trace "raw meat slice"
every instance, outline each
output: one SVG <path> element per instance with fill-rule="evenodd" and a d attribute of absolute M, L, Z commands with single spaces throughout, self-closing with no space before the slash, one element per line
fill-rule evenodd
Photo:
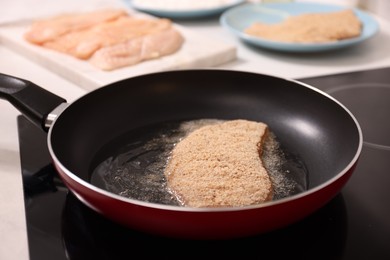
<path fill-rule="evenodd" d="M 65 14 L 34 22 L 30 27 L 28 31 L 24 34 L 24 38 L 28 41 L 35 44 L 41 44 L 48 41 L 56 39 L 58 37 L 67 33 L 85 29 L 92 26 L 100 23 L 114 20 L 122 16 L 126 16 L 127 14 L 125 10 L 119 9 L 105 9 L 88 13 L 74 14 Z"/>
<path fill-rule="evenodd" d="M 103 70 L 113 70 L 119 68 L 136 64 L 142 61 L 161 57 L 176 52 L 181 46 L 184 40 L 181 34 L 176 29 L 170 29 L 133 39 L 120 44 L 102 48 L 96 51 L 90 59 L 91 64 Z"/>
<path fill-rule="evenodd" d="M 69 54 L 80 59 L 89 59 L 93 53 L 99 49 L 108 46 L 110 46 L 130 40 L 138 37 L 168 29 L 171 25 L 171 21 L 167 19 L 147 19 L 131 17 L 121 17 L 113 21 L 102 23 L 94 26 L 87 29 L 68 33 L 52 41 L 45 42 L 43 46 L 54 50 Z"/>

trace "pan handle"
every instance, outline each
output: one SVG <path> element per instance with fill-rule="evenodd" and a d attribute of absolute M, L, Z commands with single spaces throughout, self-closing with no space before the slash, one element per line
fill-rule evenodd
<path fill-rule="evenodd" d="M 62 103 L 66 103 L 66 100 L 40 87 L 29 81 L 12 76 L 0 73 L 0 98 L 8 101 L 23 114 L 26 118 L 45 131 L 47 131 L 47 127 L 45 125 L 45 121 L 50 112 L 51 112 Z"/>

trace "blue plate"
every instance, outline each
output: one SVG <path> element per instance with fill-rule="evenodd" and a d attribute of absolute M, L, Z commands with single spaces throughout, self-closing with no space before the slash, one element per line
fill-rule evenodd
<path fill-rule="evenodd" d="M 186 19 L 199 18 L 204 17 L 221 14 L 225 11 L 230 8 L 238 5 L 244 2 L 246 0 L 233 0 L 226 4 L 217 7 L 207 8 L 185 9 L 173 9 L 157 8 L 145 7 L 141 5 L 138 5 L 131 0 L 127 0 L 127 1 L 131 7 L 139 11 L 151 14 L 156 16 L 169 18 Z"/>
<path fill-rule="evenodd" d="M 336 42 L 322 43 L 289 43 L 269 40 L 259 37 L 251 36 L 243 32 L 249 26 L 258 21 L 266 23 L 275 23 L 280 22 L 290 16 L 306 13 L 321 12 L 331 12 L 346 9 L 346 7 L 331 5 L 311 3 L 272 3 L 268 4 L 246 4 L 238 6 L 226 11 L 221 15 L 220 20 L 221 25 L 247 43 L 260 47 L 281 51 L 296 52 L 312 52 L 323 51 L 342 48 L 360 43 L 370 38 L 376 34 L 379 29 L 379 26 L 376 20 L 368 14 L 355 8 L 353 10 L 362 23 L 363 27 L 361 35 L 358 37 L 342 40 Z"/>

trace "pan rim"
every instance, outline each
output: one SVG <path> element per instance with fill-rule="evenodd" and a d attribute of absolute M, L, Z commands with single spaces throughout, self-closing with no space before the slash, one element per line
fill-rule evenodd
<path fill-rule="evenodd" d="M 206 213 L 215 212 L 226 212 L 250 210 L 271 207 L 292 202 L 315 193 L 329 186 L 345 175 L 357 162 L 361 153 L 363 145 L 363 137 L 362 130 L 359 123 L 353 114 L 340 102 L 325 92 L 308 84 L 295 79 L 283 78 L 271 75 L 245 71 L 222 69 L 191 69 L 183 71 L 190 71 L 194 72 L 199 71 L 223 71 L 239 73 L 261 75 L 289 81 L 307 88 L 320 94 L 334 102 L 344 110 L 354 122 L 359 136 L 359 142 L 353 158 L 338 174 L 321 184 L 299 193 L 288 197 L 259 204 L 244 206 L 208 208 L 208 207 L 201 208 L 182 206 L 175 206 L 143 201 L 124 197 L 105 190 L 94 185 L 82 179 L 68 169 L 61 163 L 53 149 L 51 140 L 52 132 L 55 127 L 56 123 L 61 117 L 61 114 L 56 118 L 49 129 L 47 139 L 49 152 L 55 165 L 68 177 L 85 188 L 106 197 L 133 205 L 162 210 L 188 212 L 202 212 Z M 151 73 L 152 74 L 157 74 L 176 73 L 180 70 L 170 71 Z M 137 77 L 143 77 L 148 75 L 142 75 Z M 108 87 L 112 84 L 105 86 Z"/>

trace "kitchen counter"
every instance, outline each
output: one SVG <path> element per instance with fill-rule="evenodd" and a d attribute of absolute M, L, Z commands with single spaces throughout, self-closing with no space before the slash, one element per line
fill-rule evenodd
<path fill-rule="evenodd" d="M 390 66 L 390 54 L 387 49 L 390 43 L 390 20 L 375 16 L 380 26 L 380 32 L 368 41 L 351 48 L 326 53 L 294 54 L 281 53 L 254 48 L 243 43 L 221 27 L 217 18 L 213 18 L 196 21 L 174 21 L 179 24 L 196 32 L 237 46 L 237 60 L 218 67 L 224 69 L 241 70 L 269 74 L 282 77 L 293 78 L 308 77 Z M 0 232 L 2 236 L 0 240 L 0 259 L 29 259 L 28 250 L 21 173 L 16 118 L 20 113 L 8 102 L 0 101 L 0 174 L 2 178 L 0 184 Z M 10 50 L 1 44 L 0 38 L 0 72 L 29 80 L 65 98 L 70 102 L 85 94 L 86 90 L 50 71 L 19 54 Z"/>

